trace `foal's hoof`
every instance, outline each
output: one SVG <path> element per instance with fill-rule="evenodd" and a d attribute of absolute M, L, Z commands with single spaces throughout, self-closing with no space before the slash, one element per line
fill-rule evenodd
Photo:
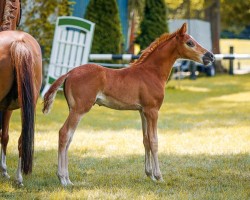
<path fill-rule="evenodd" d="M 67 186 L 67 183 L 65 178 L 59 178 L 59 180 L 62 186 Z"/>
<path fill-rule="evenodd" d="M 159 176 L 154 176 L 157 181 L 160 182 L 164 182 L 164 181 L 161 175 Z"/>
<path fill-rule="evenodd" d="M 17 186 L 19 187 L 23 187 L 24 186 L 22 182 L 16 181 Z"/>
<path fill-rule="evenodd" d="M 157 180 L 157 181 L 161 183 L 164 183 L 164 179 L 162 177 Z"/>
<path fill-rule="evenodd" d="M 6 179 L 10 179 L 10 177 L 7 172 L 4 172 L 2 175 L 2 177 Z"/>
<path fill-rule="evenodd" d="M 157 182 L 164 182 L 163 178 L 161 176 L 157 176 L 152 175 L 148 176 L 152 181 Z"/>
<path fill-rule="evenodd" d="M 66 178 L 62 176 L 57 173 L 58 178 L 62 186 L 67 186 L 68 182 L 67 184 Z"/>
<path fill-rule="evenodd" d="M 147 176 L 153 181 L 156 182 L 156 180 L 154 176 L 152 175 Z"/>
<path fill-rule="evenodd" d="M 68 186 L 74 186 L 74 184 L 69 180 L 71 179 L 66 178 L 67 187 Z"/>
<path fill-rule="evenodd" d="M 74 184 L 70 181 L 71 182 L 67 182 L 67 186 L 74 186 Z"/>

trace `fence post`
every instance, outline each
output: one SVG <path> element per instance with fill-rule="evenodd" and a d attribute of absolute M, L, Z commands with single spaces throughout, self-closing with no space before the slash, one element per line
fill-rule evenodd
<path fill-rule="evenodd" d="M 234 63 L 234 58 L 231 58 L 229 61 L 229 73 L 230 75 L 234 75 L 234 66 L 233 61 Z M 232 46 L 230 46 L 230 51 L 229 49 L 231 55 L 232 54 L 234 53 L 234 47 Z"/>

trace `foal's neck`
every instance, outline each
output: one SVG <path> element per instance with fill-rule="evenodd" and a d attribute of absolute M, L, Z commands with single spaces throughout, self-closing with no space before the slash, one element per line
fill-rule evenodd
<path fill-rule="evenodd" d="M 163 47 L 156 49 L 155 50 L 152 54 L 152 59 L 148 59 L 147 61 L 148 63 L 147 65 L 155 72 L 153 72 L 158 74 L 159 78 L 165 82 L 167 81 L 171 72 L 173 66 L 176 60 L 179 58 L 178 53 L 176 49 L 176 44 L 173 37 L 173 39 L 169 40 Z"/>

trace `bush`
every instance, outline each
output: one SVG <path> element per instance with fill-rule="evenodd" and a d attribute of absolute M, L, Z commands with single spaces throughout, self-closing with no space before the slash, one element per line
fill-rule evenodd
<path fill-rule="evenodd" d="M 142 50 L 149 46 L 151 42 L 152 42 L 163 33 L 168 32 L 167 21 L 166 6 L 164 2 L 164 0 L 146 0 L 145 3 L 143 20 L 141 21 L 140 28 L 140 33 L 136 40 L 136 44 L 137 42 L 140 46 Z"/>
<path fill-rule="evenodd" d="M 50 57 L 51 48 L 53 40 L 54 32 L 55 28 L 55 24 L 57 16 L 65 16 L 71 15 L 72 11 L 71 5 L 75 2 L 68 0 L 34 0 L 31 2 L 27 0 L 23 0 L 22 3 L 23 8 L 26 8 L 24 17 L 25 21 L 21 25 L 20 29 L 28 32 L 35 37 L 43 48 L 43 57 L 48 58 Z"/>
<path fill-rule="evenodd" d="M 116 1 L 117 0 L 90 0 L 84 18 L 91 21 L 95 23 L 95 30 L 91 53 L 95 53 L 102 54 L 106 53 L 117 54 L 121 53 L 122 35 L 121 30 L 121 26 L 119 16 L 118 7 Z"/>

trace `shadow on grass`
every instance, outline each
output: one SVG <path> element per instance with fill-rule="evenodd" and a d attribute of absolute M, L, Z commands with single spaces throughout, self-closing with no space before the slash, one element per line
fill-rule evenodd
<path fill-rule="evenodd" d="M 74 152 L 70 152 L 69 159 L 69 169 L 71 180 L 75 185 L 71 187 L 64 188 L 60 185 L 56 175 L 57 167 L 57 151 L 53 150 L 51 151 L 39 151 L 35 154 L 33 175 L 28 176 L 24 176 L 24 187 L 20 188 L 15 185 L 13 176 L 14 176 L 13 161 L 16 155 L 9 155 L 8 159 L 10 176 L 12 176 L 11 180 L 7 182 L 1 178 L 0 183 L 2 186 L 0 190 L 0 195 L 4 198 L 8 198 L 29 197 L 30 194 L 33 198 L 41 198 L 45 195 L 49 198 L 50 193 L 64 191 L 71 193 L 76 193 L 83 190 L 90 193 L 96 190 L 112 194 L 123 191 L 129 195 L 126 197 L 143 197 L 143 195 L 152 195 L 157 198 L 161 198 L 174 196 L 177 197 L 181 194 L 194 198 L 208 197 L 210 199 L 217 199 L 223 194 L 222 198 L 235 199 L 245 199 L 249 198 L 250 192 L 250 187 L 249 183 L 250 177 L 250 163 L 249 154 L 225 155 L 171 155 L 161 154 L 159 155 L 161 170 L 165 181 L 161 183 L 156 183 L 147 178 L 144 172 L 144 155 L 135 155 L 112 157 L 112 154 L 109 158 L 89 157 L 82 155 L 78 156 Z"/>

